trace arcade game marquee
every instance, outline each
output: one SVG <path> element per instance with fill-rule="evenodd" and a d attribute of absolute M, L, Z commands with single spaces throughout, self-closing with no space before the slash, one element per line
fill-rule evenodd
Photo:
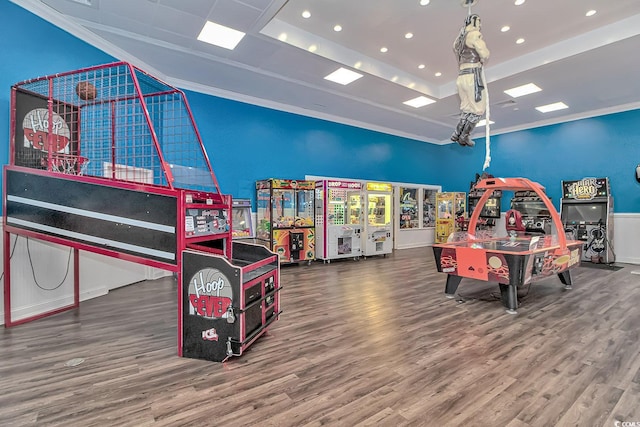
<path fill-rule="evenodd" d="M 556 274 L 568 290 L 572 286 L 570 270 L 580 265 L 583 242 L 579 241 L 567 241 L 559 215 L 546 195 L 542 186 L 524 178 L 491 178 L 479 181 L 475 187 L 485 190 L 472 213 L 467 231 L 452 234 L 448 243 L 433 244 L 436 266 L 439 272 L 448 273 L 444 292 L 448 296 L 453 297 L 462 278 L 466 278 L 499 283 L 502 302 L 510 314 L 515 314 L 518 306 L 517 289 L 522 286 Z M 494 192 L 494 191 L 512 191 L 529 190 L 534 191 L 543 202 L 551 214 L 552 224 L 552 234 L 531 236 L 524 232 L 518 233 L 512 232 L 511 236 L 498 238 L 486 230 L 478 232 L 476 228 L 481 211 Z"/>
<path fill-rule="evenodd" d="M 79 249 L 175 272 L 178 284 L 178 356 L 217 361 L 240 355 L 280 317 L 279 264 L 276 255 L 262 246 L 232 241 L 231 197 L 222 194 L 204 148 L 184 93 L 127 63 L 117 62 L 28 80 L 14 85 L 11 91 L 11 127 L 9 164 L 4 167 L 4 257 L 5 327 L 11 326 L 79 307 Z M 21 235 L 71 247 L 74 252 L 74 290 L 73 304 L 27 318 L 13 320 L 10 250 L 10 234 Z"/>

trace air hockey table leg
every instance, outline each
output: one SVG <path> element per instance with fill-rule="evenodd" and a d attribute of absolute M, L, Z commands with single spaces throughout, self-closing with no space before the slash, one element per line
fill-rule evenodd
<path fill-rule="evenodd" d="M 448 298 L 453 298 L 455 297 L 455 293 L 462 278 L 462 277 L 458 276 L 448 275 L 447 278 L 445 289 L 445 296 Z"/>
<path fill-rule="evenodd" d="M 517 314 L 518 303 L 517 298 L 517 286 L 509 284 L 499 284 L 501 293 L 501 299 L 503 304 L 507 309 L 507 313 L 512 314 Z"/>
<path fill-rule="evenodd" d="M 558 274 L 558 278 L 559 277 L 561 282 L 565 285 L 565 289 L 568 290 L 572 289 L 572 282 L 570 272 L 570 270 L 566 270 Z"/>

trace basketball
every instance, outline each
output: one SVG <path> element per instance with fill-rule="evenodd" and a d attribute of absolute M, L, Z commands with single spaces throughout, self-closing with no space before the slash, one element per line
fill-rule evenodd
<path fill-rule="evenodd" d="M 85 100 L 94 100 L 97 96 L 97 90 L 95 86 L 91 83 L 86 81 L 80 81 L 76 86 L 76 92 L 80 99 Z"/>

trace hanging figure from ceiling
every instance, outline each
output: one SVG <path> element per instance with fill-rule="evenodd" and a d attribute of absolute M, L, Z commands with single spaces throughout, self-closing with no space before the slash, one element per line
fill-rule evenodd
<path fill-rule="evenodd" d="M 482 68 L 490 53 L 480 31 L 481 27 L 480 17 L 476 14 L 472 14 L 467 17 L 463 26 L 453 45 L 453 49 L 459 65 L 459 72 L 456 83 L 459 97 L 461 114 L 459 123 L 451 137 L 451 141 L 455 141 L 464 146 L 475 146 L 475 142 L 469 137 L 478 122 L 485 113 L 488 99 Z"/>

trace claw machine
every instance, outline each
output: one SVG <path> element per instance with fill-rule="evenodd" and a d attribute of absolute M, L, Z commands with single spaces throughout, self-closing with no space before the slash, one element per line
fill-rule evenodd
<path fill-rule="evenodd" d="M 326 262 L 332 259 L 345 258 L 358 258 L 362 252 L 362 245 L 361 240 L 363 228 L 362 205 L 362 183 L 336 180 L 324 180 L 316 182 L 316 258 L 321 259 Z"/>
<path fill-rule="evenodd" d="M 462 192 L 440 192 L 436 194 L 436 228 L 435 243 L 446 243 L 450 234 L 457 231 L 463 231 L 464 226 L 467 215 L 466 212 L 466 193 Z"/>
<path fill-rule="evenodd" d="M 271 179 L 256 181 L 256 200 L 257 204 L 256 215 L 257 222 L 256 233 L 256 240 L 278 254 L 281 264 L 307 261 L 309 263 L 315 259 L 315 185 L 315 181 L 280 179 Z"/>
<path fill-rule="evenodd" d="M 252 224 L 251 203 L 251 199 L 233 199 L 232 202 L 232 239 L 236 240 L 243 239 L 253 239 L 255 236 Z"/>
<path fill-rule="evenodd" d="M 363 256 L 381 255 L 385 255 L 392 252 L 393 247 L 392 204 L 392 194 L 393 188 L 391 183 L 367 182 L 363 190 L 363 197 L 367 218 L 364 222 L 364 239 Z"/>

